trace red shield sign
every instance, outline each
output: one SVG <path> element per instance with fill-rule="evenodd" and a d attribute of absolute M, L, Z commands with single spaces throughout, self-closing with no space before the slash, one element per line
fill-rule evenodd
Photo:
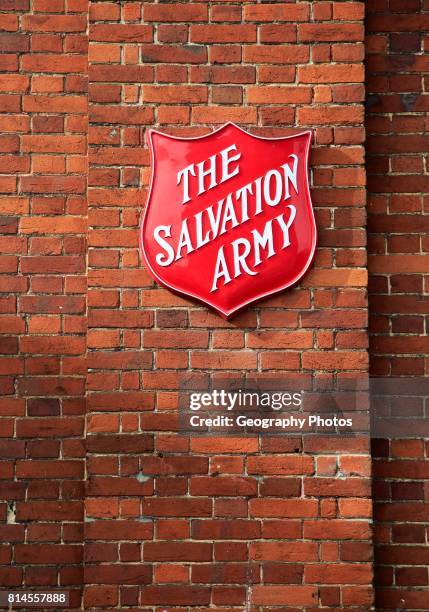
<path fill-rule="evenodd" d="M 316 247 L 316 229 L 308 182 L 308 159 L 312 133 L 308 131 L 290 137 L 272 138 L 257 137 L 229 123 L 208 135 L 195 138 L 181 138 L 149 130 L 149 141 L 152 163 L 152 175 L 149 196 L 141 229 L 141 248 L 148 269 L 156 281 L 175 292 L 205 303 L 225 317 L 230 317 L 249 304 L 290 287 L 300 280 L 311 264 Z"/>

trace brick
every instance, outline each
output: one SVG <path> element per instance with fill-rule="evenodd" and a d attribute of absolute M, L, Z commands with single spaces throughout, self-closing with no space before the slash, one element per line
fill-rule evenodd
<path fill-rule="evenodd" d="M 153 68 L 149 66 L 117 65 L 104 65 L 94 64 L 96 65 L 91 65 L 89 73 L 91 83 L 102 81 L 107 81 L 112 78 L 115 82 L 128 82 L 136 81 L 149 82 L 153 81 Z M 90 130 L 94 128 L 91 125 Z"/>
<path fill-rule="evenodd" d="M 143 592 L 141 598 L 142 604 L 154 605 L 158 604 L 163 605 L 207 605 L 210 600 L 210 591 L 207 587 L 185 586 L 157 586 L 155 585 L 146 587 Z"/>
<path fill-rule="evenodd" d="M 370 261 L 371 269 L 373 273 L 381 273 L 387 269 L 391 270 L 394 269 L 396 273 L 404 272 L 405 271 L 409 273 L 424 272 L 427 265 L 427 256 L 418 254 L 406 255 L 408 256 L 391 254 L 384 256 L 379 256 L 375 255 L 371 256 Z"/>
<path fill-rule="evenodd" d="M 0 52 L 23 52 L 29 50 L 29 36 L 24 34 L 20 34 L 2 33 L 0 37 Z"/>
<path fill-rule="evenodd" d="M 75 296 L 51 296 L 47 297 L 41 296 L 23 296 L 20 301 L 20 312 L 37 313 L 64 313 L 83 313 L 84 311 L 85 302 L 84 298 Z"/>
<path fill-rule="evenodd" d="M 153 451 L 153 442 L 151 436 L 142 435 L 138 436 L 123 434 L 118 435 L 100 436 L 93 435 L 89 436 L 87 442 L 87 446 L 90 451 L 95 453 L 114 454 L 128 448 L 133 452 Z"/>
<path fill-rule="evenodd" d="M 241 370 L 242 368 L 251 369 L 255 369 L 257 366 L 257 357 L 255 353 L 248 351 L 230 351 L 218 351 L 214 352 L 210 351 L 206 352 L 202 351 L 196 351 L 191 354 L 191 367 L 197 369 L 204 369 L 209 368 L 215 370 L 220 370 L 224 369 L 226 360 L 228 363 L 228 369 L 234 369 Z"/>
<path fill-rule="evenodd" d="M 203 5 L 187 5 L 171 3 L 167 3 L 161 5 L 149 4 L 144 7 L 144 17 L 145 21 L 164 22 L 181 22 L 206 21 L 208 14 L 208 7 Z"/>
<path fill-rule="evenodd" d="M 334 24 L 299 24 L 298 31 L 299 40 L 303 42 L 318 42 L 325 41 L 329 42 L 338 41 L 343 41 L 347 42 L 354 41 L 362 41 L 364 36 L 363 26 L 359 24 L 342 24 L 340 25 L 332 23 Z"/>
<path fill-rule="evenodd" d="M 18 17 L 17 15 L 7 14 L 3 14 L 2 17 L 1 24 L 2 30 L 7 31 L 17 31 L 18 29 Z"/>
<path fill-rule="evenodd" d="M 177 63 L 194 64 L 199 64 L 207 61 L 207 51 L 206 47 L 199 45 L 186 45 L 142 45 L 141 48 L 142 61 L 147 62 Z M 134 67 L 121 67 L 121 72 L 125 68 L 130 69 Z"/>
<path fill-rule="evenodd" d="M 59 273 L 66 272 L 71 273 L 84 271 L 84 262 L 82 258 L 71 256 L 37 256 L 33 257 L 22 257 L 22 273 L 43 273 L 47 274 L 52 273 Z"/>
<path fill-rule="evenodd" d="M 41 479 L 52 478 L 75 478 L 81 476 L 83 468 L 82 462 L 78 461 L 57 461 L 57 462 L 38 460 L 24 461 L 25 460 L 17 462 L 16 472 L 18 478 L 37 478 Z"/>
<path fill-rule="evenodd" d="M 321 64 L 314 66 L 302 66 L 298 68 L 298 78 L 301 83 L 329 83 L 327 84 L 336 83 L 364 82 L 364 70 L 362 65 L 358 64 L 354 65 L 344 64 L 326 65 Z"/>
<path fill-rule="evenodd" d="M 71 177 L 66 176 L 62 177 L 34 176 L 22 177 L 21 183 L 22 193 L 44 193 L 48 190 L 54 193 L 84 193 L 86 186 L 85 181 L 83 177 Z"/>
<path fill-rule="evenodd" d="M 265 478 L 260 488 L 262 496 L 295 497 L 300 496 L 301 488 L 301 483 L 299 479 L 287 478 Z"/>
<path fill-rule="evenodd" d="M 353 496 L 358 497 L 367 497 L 369 492 L 369 483 L 368 479 L 357 478 L 345 480 L 341 480 L 333 478 L 315 478 L 311 480 L 309 479 L 304 479 L 304 486 L 305 494 L 326 497 L 336 496 L 341 497 L 349 497 Z"/>
<path fill-rule="evenodd" d="M 121 564 L 104 564 L 103 576 L 100 575 L 97 566 L 90 566 L 86 567 L 88 582 L 96 584 L 103 584 L 107 582 L 109 584 L 121 584 L 125 583 L 130 584 L 137 584 L 141 585 L 150 584 L 152 577 L 152 569 L 149 565 L 137 564 Z"/>
<path fill-rule="evenodd" d="M 23 100 L 23 110 L 30 112 L 39 112 L 48 111 L 54 113 L 82 113 L 86 112 L 87 106 L 86 98 L 83 96 L 68 96 L 65 98 L 54 98 L 51 96 L 25 96 Z"/>
<path fill-rule="evenodd" d="M 188 542 L 190 543 L 176 542 L 147 542 L 144 547 L 144 557 L 146 561 L 159 561 L 163 562 L 170 561 L 210 561 L 212 557 L 212 545 L 208 543 Z"/>
<path fill-rule="evenodd" d="M 224 520 L 218 519 L 216 520 L 199 520 L 193 521 L 192 534 L 194 538 L 204 540 L 208 539 L 213 540 L 237 540 L 258 538 L 260 534 L 260 525 L 258 521 L 253 521 L 237 519 L 233 520 Z"/>
<path fill-rule="evenodd" d="M 284 23 L 280 24 L 259 25 L 259 37 L 261 43 L 285 43 L 296 42 L 297 38 L 297 26 L 294 24 L 286 24 Z"/>
<path fill-rule="evenodd" d="M 59 545 L 50 544 L 30 545 L 31 544 L 22 545 L 19 544 L 15 546 L 16 561 L 19 563 L 34 563 L 47 564 L 54 554 L 60 563 L 75 563 L 81 561 L 81 547 L 77 545 L 67 545 L 63 544 Z"/>
<path fill-rule="evenodd" d="M 262 499 L 254 499 L 250 501 L 250 512 L 251 516 L 270 517 L 286 517 L 290 518 L 301 517 L 311 517 L 317 515 L 317 500 L 292 499 L 282 500 L 275 499 L 266 498 Z"/>
<path fill-rule="evenodd" d="M 272 83 L 274 82 L 283 83 L 293 82 L 295 79 L 295 75 L 296 69 L 292 66 L 274 66 L 262 65 L 258 67 L 259 82 L 263 82 Z M 275 109 L 264 108 L 266 111 Z"/>
<path fill-rule="evenodd" d="M 30 4 L 29 0 L 2 0 L 0 5 L 2 11 L 25 11 L 29 9 Z"/>
<path fill-rule="evenodd" d="M 67 56 L 48 54 L 30 54 L 22 56 L 22 70 L 30 72 L 61 73 L 79 72 L 83 71 L 86 65 L 84 58 L 79 56 Z"/>
<path fill-rule="evenodd" d="M 25 30 L 37 32 L 82 32 L 86 30 L 86 20 L 85 16 L 77 15 L 24 15 L 22 19 L 22 25 Z"/>
<path fill-rule="evenodd" d="M 207 332 L 194 330 L 192 331 L 185 330 L 165 331 L 147 330 L 144 335 L 144 346 L 148 348 L 151 347 L 165 348 L 179 346 L 186 346 L 190 348 L 206 347 L 208 344 L 208 336 Z"/>
<path fill-rule="evenodd" d="M 108 123 L 114 124 L 118 123 L 128 125 L 141 125 L 150 123 L 153 117 L 153 111 L 149 108 L 136 108 L 138 107 L 126 108 L 117 107 L 106 105 L 92 105 L 90 113 L 91 119 L 93 122 Z"/>
<path fill-rule="evenodd" d="M 89 276 L 92 287 L 112 287 L 116 288 L 118 287 L 139 288 L 152 285 L 152 281 L 149 278 L 148 274 L 143 270 L 110 270 L 107 278 L 104 269 L 90 271 Z"/>
<path fill-rule="evenodd" d="M 87 531 L 86 536 L 89 541 L 95 540 L 96 541 L 100 540 L 123 541 L 133 540 L 137 538 L 144 540 L 148 539 L 152 537 L 152 526 L 146 523 L 141 523 L 129 520 L 116 520 L 112 521 L 96 520 L 90 523 L 87 527 Z"/>
<path fill-rule="evenodd" d="M 364 18 L 365 10 L 365 6 L 363 2 L 351 2 L 346 5 L 336 1 L 333 5 L 333 18 L 336 20 L 355 21 L 359 21 Z"/>
<path fill-rule="evenodd" d="M 23 93 L 27 91 L 29 87 L 29 77 L 24 75 L 0 75 L 0 91 L 5 92 L 10 92 Z"/>
<path fill-rule="evenodd" d="M 110 20 L 115 21 L 119 19 L 120 15 L 120 7 L 113 2 L 104 2 L 101 4 L 92 4 L 89 8 L 89 15 L 90 21 L 108 21 Z"/>
<path fill-rule="evenodd" d="M 173 498 L 162 498 L 158 497 L 157 499 L 146 499 L 143 503 L 143 513 L 149 516 L 176 517 L 197 516 L 210 516 L 212 511 L 211 506 L 211 501 L 207 499 L 199 499 L 177 498 L 172 502 Z"/>
<path fill-rule="evenodd" d="M 351 564 L 325 564 L 324 565 L 318 564 L 310 565 L 305 568 L 304 576 L 304 580 L 309 583 L 316 583 L 323 582 L 329 584 L 345 584 L 349 583 L 358 584 L 366 584 L 370 579 L 371 573 L 371 569 L 369 565 Z"/>
<path fill-rule="evenodd" d="M 211 7 L 211 20 L 213 21 L 226 22 L 224 21 L 233 22 L 240 22 L 242 18 L 242 10 L 240 6 L 226 5 L 228 6 L 219 5 L 215 5 Z"/>
<path fill-rule="evenodd" d="M 287 456 L 280 458 L 274 455 L 272 456 L 266 455 L 261 457 L 257 456 L 249 457 L 248 462 L 248 472 L 251 474 L 270 474 L 285 475 L 306 474 L 310 474 L 314 472 L 313 460 L 311 457 L 297 456 Z"/>
<path fill-rule="evenodd" d="M 252 25 L 243 25 L 191 25 L 190 38 L 193 43 L 225 43 L 232 42 L 236 43 L 241 42 L 256 42 L 256 27 Z"/>
<path fill-rule="evenodd" d="M 152 86 L 148 85 L 144 87 L 143 95 L 145 102 L 178 103 L 195 103 L 207 101 L 207 88 L 202 86 L 193 85 L 193 86 L 154 85 Z"/>
<path fill-rule="evenodd" d="M 306 2 L 301 2 L 297 4 L 273 4 L 253 5 L 248 5 L 244 7 L 244 17 L 246 21 L 256 21 L 260 22 L 269 21 L 289 21 L 294 22 L 307 21 L 309 17 L 309 4 Z"/>
<path fill-rule="evenodd" d="M 270 606 L 271 605 L 281 605 L 286 601 L 290 604 L 297 606 L 302 606 L 311 605 L 316 603 L 316 594 L 315 590 L 308 586 L 268 586 L 263 585 L 252 587 L 251 599 L 254 605 Z"/>
<path fill-rule="evenodd" d="M 224 564 L 206 564 L 192 567 L 192 581 L 196 583 L 230 583 L 243 584 L 247 582 L 252 582 L 256 579 L 256 574 L 255 570 L 251 576 L 252 569 L 256 570 L 256 567 L 250 569 L 243 564 L 226 563 Z"/>
<path fill-rule="evenodd" d="M 307 521 L 304 524 L 304 537 L 310 539 L 330 540 L 351 539 L 369 539 L 371 534 L 370 525 L 362 521 L 347 521 L 343 520 L 329 520 Z"/>
<path fill-rule="evenodd" d="M 312 332 L 290 332 L 289 334 L 285 334 L 279 331 L 262 331 L 250 334 L 247 340 L 247 344 L 248 348 L 265 348 L 288 349 L 310 348 L 312 345 Z"/>
<path fill-rule="evenodd" d="M 304 327 L 319 328 L 349 328 L 347 329 L 361 328 L 366 326 L 367 316 L 365 311 L 358 311 L 340 310 L 338 309 L 333 312 L 325 311 L 314 311 L 301 314 L 301 324 Z"/>
<path fill-rule="evenodd" d="M 17 426 L 17 435 L 20 437 L 49 437 L 53 436 L 58 437 L 69 437 L 78 436 L 83 433 L 83 424 L 81 419 L 77 418 L 68 418 L 67 420 L 62 418 L 51 418 L 49 419 L 43 419 L 42 423 L 37 422 L 30 420 L 20 420 Z"/>
<path fill-rule="evenodd" d="M 332 106 L 329 108 L 319 108 L 315 107 L 311 108 L 298 108 L 298 120 L 304 125 L 311 124 L 322 125 L 335 123 L 339 123 L 349 125 L 358 124 L 362 122 L 363 116 L 363 109 L 359 106 L 348 106 L 347 108 L 339 106 Z"/>
<path fill-rule="evenodd" d="M 191 66 L 190 73 L 191 81 L 197 83 L 199 82 L 216 83 L 222 84 L 227 83 L 233 84 L 235 83 L 239 84 L 254 83 L 256 71 L 254 67 L 250 66 L 236 67 L 238 66 L 215 66 L 211 67 L 199 66 Z"/>
<path fill-rule="evenodd" d="M 21 339 L 21 350 L 24 352 L 35 352 L 39 354 L 79 354 L 82 352 L 84 344 L 84 339 L 67 337 L 43 337 L 25 337 Z"/>
<path fill-rule="evenodd" d="M 0 58 L 0 70 L 5 71 L 9 71 L 13 72 L 18 70 L 18 56 L 13 54 L 9 54 L 3 53 L 1 57 Z"/>
<path fill-rule="evenodd" d="M 231 436 L 223 438 L 219 437 L 211 438 L 200 437 L 191 439 L 191 449 L 193 452 L 206 453 L 240 453 L 245 452 L 250 453 L 258 451 L 258 440 L 254 437 L 250 437 L 246 438 L 242 437 L 235 438 Z"/>
<path fill-rule="evenodd" d="M 243 60 L 248 63 L 277 64 L 290 64 L 295 65 L 301 63 L 306 63 L 309 59 L 309 47 L 302 45 L 298 46 L 297 45 L 285 45 L 251 45 L 243 47 Z"/>
<path fill-rule="evenodd" d="M 281 561 L 288 562 L 311 561 L 316 561 L 318 556 L 317 551 L 318 547 L 316 542 L 292 542 L 288 543 L 278 542 L 257 542 L 250 545 L 250 557 L 257 561 Z"/>
<path fill-rule="evenodd" d="M 153 35 L 152 26 L 146 25 L 114 24 L 98 24 L 90 26 L 90 40 L 103 42 L 140 43 L 148 42 L 152 41 Z"/>
<path fill-rule="evenodd" d="M 248 102 L 251 103 L 281 103 L 310 103 L 312 95 L 310 88 L 303 87 L 279 86 L 262 86 L 260 85 L 256 87 L 248 87 Z"/>
<path fill-rule="evenodd" d="M 177 564 L 167 564 L 169 565 L 159 566 L 155 569 L 155 578 L 157 583 L 187 582 L 188 578 L 188 568 L 184 566 Z"/>
<path fill-rule="evenodd" d="M 195 123 L 207 123 L 208 120 L 212 123 L 223 123 L 229 121 L 245 124 L 253 124 L 256 120 L 256 110 L 251 108 L 231 107 L 224 106 L 218 107 L 214 106 L 204 112 L 203 107 L 197 107 L 193 109 L 192 116 Z M 229 99 L 229 93 L 227 102 L 233 101 Z M 211 96 L 216 97 L 215 92 Z M 218 99 L 219 102 L 223 100 Z"/>
<path fill-rule="evenodd" d="M 190 480 L 190 489 L 191 495 L 229 496 L 240 495 L 238 496 L 256 495 L 257 491 L 257 482 L 255 479 L 242 477 L 234 477 L 220 476 L 215 478 L 211 476 L 209 477 L 195 477 Z"/>
<path fill-rule="evenodd" d="M 88 586 L 85 590 L 84 596 L 84 600 L 85 606 L 91 607 L 95 607 L 106 604 L 111 606 L 115 606 L 118 602 L 118 592 L 116 586 L 112 587 L 106 587 L 104 584 L 102 588 L 95 586 Z"/>
<path fill-rule="evenodd" d="M 81 136 L 64 136 L 61 140 L 56 136 L 46 135 L 41 136 L 22 136 L 22 150 L 29 152 L 49 152 L 56 153 L 60 152 L 69 153 L 80 153 L 84 151 L 84 138 Z"/>

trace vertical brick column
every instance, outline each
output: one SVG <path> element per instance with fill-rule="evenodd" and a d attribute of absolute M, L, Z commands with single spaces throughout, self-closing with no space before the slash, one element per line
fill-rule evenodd
<path fill-rule="evenodd" d="M 290 610 L 339 609 L 369 609 L 372 603 L 370 461 L 368 440 L 353 439 L 297 440 L 284 438 L 190 438 L 176 435 L 178 375 L 185 374 L 202 386 L 214 375 L 236 376 L 243 372 L 263 372 L 280 379 L 297 372 L 314 373 L 323 381 L 340 380 L 367 373 L 365 213 L 365 173 L 363 165 L 364 32 L 362 2 L 208 2 L 176 3 L 92 1 L 90 5 L 89 260 L 88 402 L 85 601 L 86 609 L 218 607 L 285 607 Z M 308 127 L 315 130 L 312 179 L 320 241 L 314 268 L 299 287 L 248 310 L 228 324 L 201 306 L 177 297 L 154 284 L 138 257 L 137 229 L 149 179 L 149 161 L 143 138 L 148 126 L 188 137 L 203 134 L 231 119 L 255 133 L 270 136 L 290 134 Z"/>
<path fill-rule="evenodd" d="M 429 3 L 423 0 L 394 0 L 379 2 L 374 0 L 367 3 L 367 41 L 368 135 L 370 295 L 371 372 L 377 376 L 402 377 L 429 376 L 427 323 L 428 303 L 427 299 L 429 182 L 427 174 L 427 121 L 428 99 L 427 91 L 428 57 Z M 377 609 L 403 609 L 426 610 L 429 599 L 427 536 L 426 530 L 429 513 L 427 481 L 429 467 L 427 439 L 378 441 L 374 448 L 376 543 L 375 549 Z M 410 415 L 420 416 L 417 405 L 403 405 Z"/>
<path fill-rule="evenodd" d="M 87 4 L 85 0 L 52 1 L 30 0 L 1 0 L 0 5 L 0 90 L 0 152 L 0 248 L 2 252 L 0 274 L 0 434 L 1 438 L 0 531 L 3 543 L 0 556 L 0 581 L 3 587 L 61 587 L 71 590 L 71 607 L 79 607 L 81 582 L 83 445 L 85 376 L 86 228 L 86 54 Z"/>

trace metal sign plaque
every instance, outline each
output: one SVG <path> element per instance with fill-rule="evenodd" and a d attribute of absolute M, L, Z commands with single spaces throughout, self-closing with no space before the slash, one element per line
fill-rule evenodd
<path fill-rule="evenodd" d="M 312 132 L 306 131 L 289 137 L 267 138 L 252 135 L 230 122 L 206 136 L 190 138 L 172 136 L 153 130 L 148 132 L 152 166 L 151 185 L 140 234 L 140 245 L 147 268 L 156 281 L 174 292 L 204 303 L 228 319 L 250 304 L 291 287 L 299 281 L 311 265 L 316 245 L 316 227 L 309 188 L 308 161 Z"/>

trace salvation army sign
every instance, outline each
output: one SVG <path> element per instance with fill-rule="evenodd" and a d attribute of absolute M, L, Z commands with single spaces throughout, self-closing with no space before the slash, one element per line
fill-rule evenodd
<path fill-rule="evenodd" d="M 251 303 L 284 290 L 298 282 L 307 271 L 313 259 L 316 243 L 316 229 L 308 182 L 308 158 L 312 134 L 309 130 L 290 137 L 264 138 L 252 135 L 230 122 L 204 137 L 181 138 L 150 130 L 149 138 L 152 166 L 151 186 L 140 234 L 141 248 L 147 268 L 156 281 L 175 292 L 202 302 L 228 318 Z"/>

